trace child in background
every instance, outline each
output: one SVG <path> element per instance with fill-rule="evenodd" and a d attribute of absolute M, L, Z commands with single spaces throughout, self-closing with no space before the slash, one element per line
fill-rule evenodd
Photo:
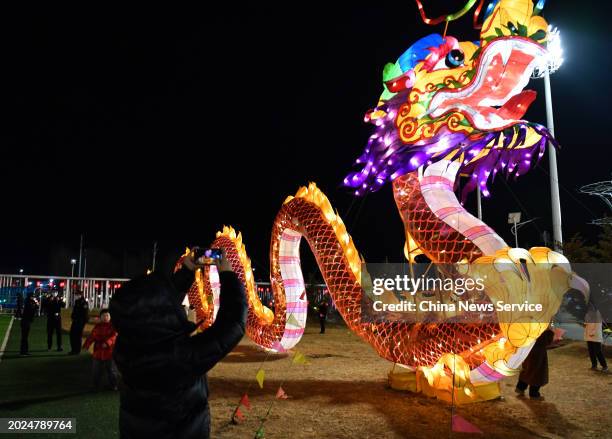
<path fill-rule="evenodd" d="M 112 358 L 115 341 L 117 334 L 111 323 L 111 317 L 108 309 L 102 309 L 100 312 L 100 322 L 95 325 L 91 333 L 83 345 L 83 349 L 87 350 L 92 343 L 94 344 L 93 357 L 93 377 L 95 390 L 99 389 L 100 382 L 103 371 L 105 370 L 107 374 L 110 387 L 113 390 L 117 390 L 117 378 Z"/>

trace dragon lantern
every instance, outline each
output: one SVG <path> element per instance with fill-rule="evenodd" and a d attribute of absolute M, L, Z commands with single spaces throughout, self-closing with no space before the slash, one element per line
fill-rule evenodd
<path fill-rule="evenodd" d="M 557 144 L 546 127 L 522 119 L 537 93 L 525 89 L 532 72 L 546 58 L 547 24 L 531 0 L 494 0 L 486 11 L 478 42 L 458 41 L 455 37 L 432 34 L 417 41 L 393 63 L 383 68 L 384 90 L 376 107 L 364 116 L 375 128 L 362 155 L 356 161 L 358 169 L 343 180 L 358 195 L 376 191 L 390 182 L 405 229 L 405 255 L 410 260 L 423 253 L 434 263 L 463 265 L 467 275 L 485 277 L 488 298 L 515 301 L 530 299 L 546 304 L 538 315 L 499 315 L 498 321 L 484 324 L 447 322 L 431 324 L 390 321 L 369 322 L 362 319 L 362 260 L 345 226 L 324 194 L 312 183 L 285 200 L 273 224 L 270 253 L 274 311 L 261 304 L 257 294 L 252 270 L 240 235 L 229 227 L 218 233 L 212 247 L 223 247 L 245 287 L 249 302 L 247 334 L 258 346 L 277 351 L 290 349 L 300 341 L 306 323 L 307 307 L 299 251 L 300 239 L 305 238 L 314 254 L 333 301 L 349 328 L 372 346 L 380 356 L 411 372 L 407 387 L 449 400 L 452 391 L 456 401 L 474 401 L 499 395 L 498 379 L 515 374 L 534 343 L 559 307 L 563 294 L 573 287 L 588 293 L 587 283 L 571 272 L 567 258 L 547 248 L 512 249 L 490 227 L 467 212 L 454 194 L 460 175 L 468 178 L 462 190 L 462 198 L 477 186 L 488 197 L 487 184 L 499 173 L 509 176 L 524 175 L 543 154 L 547 143 Z M 212 323 L 218 302 L 218 280 L 213 268 L 202 274 L 188 295 L 205 327 Z"/>

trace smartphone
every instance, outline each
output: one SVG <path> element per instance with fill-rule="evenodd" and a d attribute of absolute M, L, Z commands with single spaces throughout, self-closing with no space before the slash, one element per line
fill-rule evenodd
<path fill-rule="evenodd" d="M 222 250 L 218 248 L 203 248 L 199 247 L 194 249 L 194 254 L 193 256 L 196 263 L 205 264 L 212 264 L 222 259 Z"/>

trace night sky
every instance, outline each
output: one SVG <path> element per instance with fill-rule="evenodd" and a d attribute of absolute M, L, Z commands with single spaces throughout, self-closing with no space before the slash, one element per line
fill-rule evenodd
<path fill-rule="evenodd" d="M 2 111 L 0 188 L 3 209 L 0 236 L 0 272 L 66 275 L 70 269 L 69 258 L 78 256 L 79 234 L 84 231 L 88 255 L 88 276 L 134 276 L 150 265 L 152 244 L 158 240 L 162 256 L 192 244 L 207 245 L 224 223 L 241 230 L 260 279 L 267 276 L 270 229 L 284 198 L 309 181 L 315 181 L 339 211 L 360 250 L 370 261 L 401 261 L 404 233 L 389 186 L 364 198 L 356 198 L 340 184 L 365 146 L 372 128 L 363 122 L 363 114 L 375 105 L 380 94 L 382 69 L 422 36 L 443 30 L 443 26 L 428 27 L 419 19 L 415 3 L 406 1 L 366 7 L 317 6 L 311 3 L 240 7 L 233 3 L 216 10 L 158 9 L 32 10 L 0 14 L 2 73 L 0 104 Z M 561 29 L 566 62 L 552 77 L 556 135 L 562 146 L 558 156 L 565 238 L 577 232 L 593 240 L 600 230 L 587 222 L 606 214 L 605 204 L 576 190 L 584 184 L 610 179 L 610 74 L 612 56 L 607 19 L 595 2 L 549 0 L 543 16 Z M 523 210 L 523 218 L 540 218 L 520 230 L 520 246 L 541 245 L 541 231 L 552 231 L 546 155 L 538 168 L 507 185 L 498 177 L 483 205 L 485 221 L 510 243 L 512 239 L 506 220 L 508 212 Z M 545 124 L 543 80 L 533 80 L 527 88 L 538 90 L 538 98 L 524 118 Z M 463 40 L 476 40 L 479 32 L 471 28 L 471 14 L 449 24 L 448 34 Z M 423 2 L 431 16 L 457 11 L 465 1 L 430 2 Z M 474 211 L 473 194 L 466 206 Z"/>

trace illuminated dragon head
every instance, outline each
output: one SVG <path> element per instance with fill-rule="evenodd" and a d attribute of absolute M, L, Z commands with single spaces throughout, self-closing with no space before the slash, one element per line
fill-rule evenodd
<path fill-rule="evenodd" d="M 557 145 L 545 126 L 521 120 L 536 95 L 535 91 L 524 90 L 534 69 L 543 66 L 547 59 L 548 24 L 539 14 L 543 4 L 542 0 L 534 7 L 532 0 L 493 0 L 486 9 L 479 42 L 459 42 L 455 37 L 433 34 L 419 40 L 400 56 L 396 63 L 386 65 L 383 73 L 384 91 L 376 108 L 367 113 L 365 119 L 377 126 L 364 152 L 356 161 L 362 169 L 348 175 L 343 182 L 354 189 L 357 195 L 377 190 L 386 182 L 442 159 L 461 161 L 460 173 L 471 177 L 463 192 L 463 196 L 480 184 L 484 196 L 488 196 L 487 181 L 499 172 L 515 176 L 524 174 L 543 154 L 548 140 Z"/>

